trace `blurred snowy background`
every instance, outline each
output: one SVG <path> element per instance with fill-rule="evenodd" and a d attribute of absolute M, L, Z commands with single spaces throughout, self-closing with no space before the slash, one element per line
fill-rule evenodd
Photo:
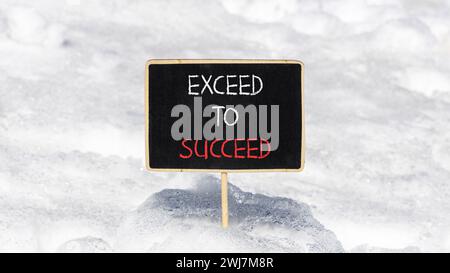
<path fill-rule="evenodd" d="M 442 0 L 377 0 L 195 1 L 179 0 L 161 1 L 1 0 L 0 5 L 0 251 L 383 251 L 450 251 L 450 2 Z M 307 153 L 305 171 L 297 173 L 231 174 L 231 228 L 225 232 L 219 226 L 217 176 L 192 173 L 149 173 L 144 170 L 144 129 L 143 94 L 144 64 L 148 58 L 273 58 L 302 60 L 306 64 L 305 83 Z"/>

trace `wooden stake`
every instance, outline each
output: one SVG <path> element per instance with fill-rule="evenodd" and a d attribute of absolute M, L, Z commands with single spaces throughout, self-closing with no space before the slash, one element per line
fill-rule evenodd
<path fill-rule="evenodd" d="M 227 172 L 222 172 L 221 175 L 221 197 L 222 217 L 222 226 L 225 230 L 228 226 L 228 189 Z"/>

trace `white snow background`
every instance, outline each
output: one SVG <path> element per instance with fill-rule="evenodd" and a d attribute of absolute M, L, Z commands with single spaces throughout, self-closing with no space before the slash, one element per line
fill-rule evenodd
<path fill-rule="evenodd" d="M 247 0 L 234 1 L 142 0 L 117 1 L 1 0 L 0 5 L 0 251 L 341 251 L 444 251 L 450 250 L 450 2 L 442 0 L 303 0 L 269 1 Z M 305 63 L 306 140 L 307 145 L 305 170 L 301 173 L 230 174 L 230 181 L 236 187 L 236 204 L 256 204 L 258 213 L 268 212 L 252 219 L 253 209 L 238 212 L 227 231 L 221 229 L 214 201 L 216 180 L 209 175 L 194 173 L 149 173 L 144 170 L 144 62 L 151 58 L 254 58 L 299 59 Z M 279 209 L 286 217 L 284 221 L 276 219 Z M 305 222 L 313 229 L 305 230 Z"/>

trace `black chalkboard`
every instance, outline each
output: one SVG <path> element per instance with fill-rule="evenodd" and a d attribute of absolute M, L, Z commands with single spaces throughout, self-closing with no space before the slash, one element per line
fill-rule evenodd
<path fill-rule="evenodd" d="M 303 64 L 297 61 L 273 60 L 150 60 L 146 66 L 146 163 L 148 170 L 178 171 L 302 171 L 304 163 L 304 153 L 303 72 Z"/>

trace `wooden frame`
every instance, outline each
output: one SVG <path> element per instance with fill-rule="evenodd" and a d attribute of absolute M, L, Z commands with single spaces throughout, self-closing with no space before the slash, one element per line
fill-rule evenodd
<path fill-rule="evenodd" d="M 255 172 L 300 172 L 304 169 L 305 159 L 305 131 L 304 98 L 304 65 L 301 61 L 295 60 L 268 60 L 260 59 L 256 60 L 248 59 L 152 59 L 146 62 L 145 77 L 145 139 L 146 159 L 145 163 L 147 171 L 168 172 L 221 172 L 232 173 Z M 277 64 L 297 64 L 301 66 L 301 143 L 301 157 L 300 168 L 296 169 L 287 169 L 283 168 L 273 169 L 188 169 L 166 168 L 150 168 L 149 147 L 149 79 L 149 66 L 155 64 L 262 64 L 260 63 Z"/>

